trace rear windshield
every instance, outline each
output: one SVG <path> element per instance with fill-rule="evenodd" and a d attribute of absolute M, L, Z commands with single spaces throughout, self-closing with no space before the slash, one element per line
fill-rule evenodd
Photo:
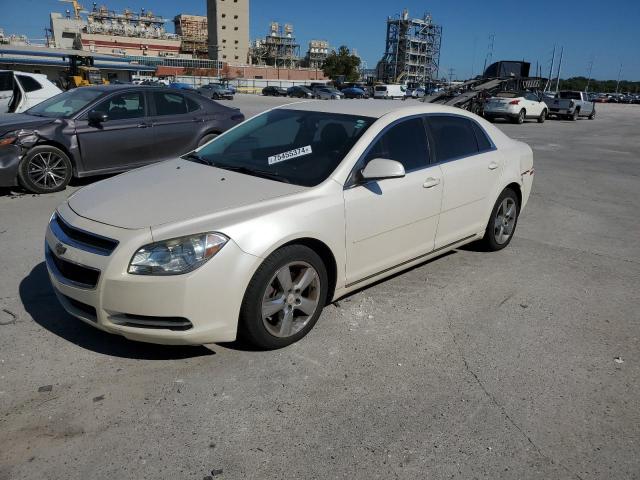
<path fill-rule="evenodd" d="M 495 95 L 495 96 L 499 98 L 515 98 L 521 96 L 519 93 L 515 92 L 500 92 Z"/>
<path fill-rule="evenodd" d="M 386 91 L 387 89 L 387 87 L 385 86 L 376 86 L 375 89 L 375 91 Z"/>
<path fill-rule="evenodd" d="M 559 92 L 559 95 L 558 93 L 560 99 L 565 99 L 580 100 L 581 96 L 579 92 L 576 92 L 567 91 L 563 92 Z"/>
<path fill-rule="evenodd" d="M 375 120 L 376 118 L 299 110 L 276 109 L 257 116 L 249 120 L 198 150 L 197 155 L 212 166 L 234 170 L 251 175 L 262 176 L 287 183 L 305 186 L 315 186 L 322 182 L 333 172 L 356 142 Z"/>

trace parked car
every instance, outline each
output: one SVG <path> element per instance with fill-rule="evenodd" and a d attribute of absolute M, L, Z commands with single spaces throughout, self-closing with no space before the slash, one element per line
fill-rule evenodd
<path fill-rule="evenodd" d="M 234 96 L 237 92 L 237 88 L 233 85 L 227 81 L 228 82 L 222 81 L 218 81 L 220 82 L 213 82 L 213 84 L 219 85 L 224 88 L 232 92 Z"/>
<path fill-rule="evenodd" d="M 169 84 L 169 88 L 171 88 L 181 90 L 195 90 L 194 86 L 190 84 L 181 82 L 172 82 Z"/>
<path fill-rule="evenodd" d="M 365 99 L 369 98 L 368 92 L 358 87 L 346 87 L 342 91 L 344 98 L 351 99 Z"/>
<path fill-rule="evenodd" d="M 423 98 L 426 94 L 426 89 L 423 87 L 418 87 L 412 91 L 412 98 Z"/>
<path fill-rule="evenodd" d="M 267 86 L 262 89 L 262 95 L 267 96 L 287 96 L 287 89 L 277 86 Z"/>
<path fill-rule="evenodd" d="M 43 101 L 56 95 L 62 92 L 56 85 L 47 79 L 46 75 L 15 71 L 5 70 L 0 70 L 0 113 L 21 113 Z"/>
<path fill-rule="evenodd" d="M 497 93 L 494 97 L 489 98 L 484 105 L 484 117 L 491 122 L 497 118 L 502 118 L 507 119 L 514 123 L 522 124 L 527 119 L 536 119 L 539 123 L 543 123 L 547 117 L 548 109 L 546 104 L 537 93 L 529 92 L 517 92 L 506 91 Z"/>
<path fill-rule="evenodd" d="M 559 91 L 553 99 L 544 99 L 549 109 L 549 116 L 555 116 L 559 118 L 567 118 L 575 121 L 580 117 L 587 117 L 590 119 L 594 119 L 596 115 L 595 101 L 590 101 L 587 93 L 578 91 Z"/>
<path fill-rule="evenodd" d="M 315 98 L 319 99 L 328 100 L 333 100 L 340 99 L 344 98 L 344 94 L 338 90 L 332 87 L 319 87 L 314 90 L 314 94 Z"/>
<path fill-rule="evenodd" d="M 510 138 L 486 121 L 462 109 L 430 104 L 401 108 L 380 102 L 301 102 L 263 112 L 188 155 L 102 181 L 80 190 L 57 208 L 46 231 L 45 258 L 54 291 L 66 311 L 96 328 L 140 341 L 170 344 L 201 344 L 232 341 L 238 336 L 261 348 L 279 348 L 298 341 L 312 329 L 324 306 L 349 293 L 473 241 L 482 241 L 484 250 L 500 250 L 508 245 L 531 192 L 534 171 L 531 147 Z"/>
<path fill-rule="evenodd" d="M 287 96 L 291 97 L 300 98 L 313 98 L 313 92 L 308 88 L 304 86 L 292 86 L 287 89 Z"/>
<path fill-rule="evenodd" d="M 379 99 L 403 99 L 405 95 L 405 92 L 407 89 L 405 85 L 391 84 L 386 85 L 376 85 L 374 88 L 374 98 Z"/>
<path fill-rule="evenodd" d="M 19 184 L 28 190 L 37 193 L 47 193 L 63 190 L 73 176 L 80 177 L 118 172 L 174 157 L 205 143 L 243 120 L 245 116 L 237 109 L 223 106 L 194 93 L 155 87 L 110 85 L 78 88 L 59 94 L 33 107 L 22 114 L 0 114 L 0 186 L 15 186 Z"/>
<path fill-rule="evenodd" d="M 204 85 L 198 88 L 197 92 L 206 97 L 216 100 L 226 99 L 233 100 L 234 96 L 232 91 L 218 84 L 211 84 Z"/>

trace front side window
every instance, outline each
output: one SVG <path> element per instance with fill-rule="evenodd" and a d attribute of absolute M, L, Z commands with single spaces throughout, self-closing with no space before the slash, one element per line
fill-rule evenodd
<path fill-rule="evenodd" d="M 234 170 L 251 175 L 261 176 L 288 183 L 306 186 L 315 186 L 326 180 L 341 162 L 355 143 L 376 119 L 367 117 L 298 110 L 276 109 L 257 116 L 221 136 L 200 149 L 197 153 L 201 160 L 216 167 Z"/>
<path fill-rule="evenodd" d="M 473 122 L 467 118 L 451 115 L 428 115 L 427 121 L 433 140 L 438 162 L 443 162 L 462 157 L 474 155 L 479 152 L 478 144 L 473 127 Z"/>
<path fill-rule="evenodd" d="M 31 115 L 55 118 L 69 118 L 75 115 L 85 108 L 99 97 L 104 95 L 104 91 L 87 87 L 82 87 L 64 92 L 48 99 L 29 109 L 25 112 Z"/>
<path fill-rule="evenodd" d="M 364 160 L 364 166 L 371 160 L 376 158 L 391 159 L 399 162 L 403 165 L 405 172 L 409 172 L 427 167 L 429 160 L 429 152 L 424 125 L 421 118 L 413 118 L 394 125 L 390 128 L 378 138 L 367 153 Z"/>
<path fill-rule="evenodd" d="M 109 120 L 119 120 L 145 117 L 145 111 L 144 94 L 141 92 L 128 92 L 115 95 L 97 105 L 94 110 L 104 113 L 108 116 Z"/>
<path fill-rule="evenodd" d="M 153 96 L 156 110 L 156 115 L 162 116 L 167 115 L 185 114 L 189 112 L 189 107 L 184 96 L 183 95 L 170 92 L 153 92 Z"/>

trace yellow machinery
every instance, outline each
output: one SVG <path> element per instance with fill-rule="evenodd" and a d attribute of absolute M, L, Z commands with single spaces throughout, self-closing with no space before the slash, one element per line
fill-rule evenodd
<path fill-rule="evenodd" d="M 100 71 L 97 67 L 94 67 L 94 58 L 89 56 L 69 55 L 69 69 L 60 79 L 61 86 L 66 90 L 67 89 L 85 86 L 109 84 L 109 81 L 102 78 Z"/>

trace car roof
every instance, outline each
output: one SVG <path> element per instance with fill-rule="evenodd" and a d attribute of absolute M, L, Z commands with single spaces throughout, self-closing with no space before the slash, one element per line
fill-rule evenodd
<path fill-rule="evenodd" d="M 405 105 L 399 106 L 396 101 L 365 100 L 357 102 L 337 100 L 333 101 L 311 100 L 287 104 L 277 108 L 287 109 L 351 115 L 364 116 L 375 118 L 379 118 L 391 112 L 406 112 L 407 115 L 411 115 L 423 113 L 451 113 L 464 115 L 464 111 L 458 108 L 435 104 L 421 102 L 417 104 L 413 102 L 405 107 Z"/>

